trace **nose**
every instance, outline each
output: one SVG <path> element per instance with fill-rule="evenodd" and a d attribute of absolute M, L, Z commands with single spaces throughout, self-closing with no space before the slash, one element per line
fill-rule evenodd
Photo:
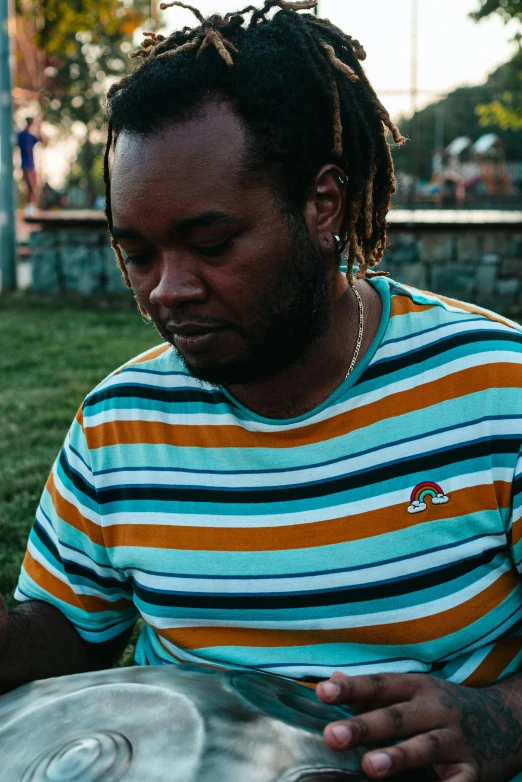
<path fill-rule="evenodd" d="M 158 276 L 148 298 L 152 306 L 170 311 L 187 304 L 203 302 L 207 300 L 208 296 L 207 289 L 197 270 L 189 259 L 184 259 L 169 253 L 164 255 L 158 269 Z"/>

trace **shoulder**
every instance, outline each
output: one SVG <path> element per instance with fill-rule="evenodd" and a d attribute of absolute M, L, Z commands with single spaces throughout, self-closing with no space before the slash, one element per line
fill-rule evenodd
<path fill-rule="evenodd" d="M 414 333 L 427 328 L 446 325 L 461 330 L 479 330 L 484 329 L 506 335 L 517 342 L 522 340 L 522 327 L 517 323 L 499 314 L 481 307 L 426 291 L 422 291 L 390 280 L 391 306 L 390 314 L 394 326 L 406 332 Z"/>
<path fill-rule="evenodd" d="M 397 390 L 411 388 L 426 395 L 429 388 L 433 403 L 450 398 L 455 399 L 474 394 L 480 405 L 480 395 L 486 393 L 504 406 L 515 405 L 522 410 L 522 330 L 520 325 L 495 313 L 476 306 L 405 286 L 389 280 L 390 300 L 390 315 L 386 332 L 364 378 L 374 383 L 391 384 Z"/>

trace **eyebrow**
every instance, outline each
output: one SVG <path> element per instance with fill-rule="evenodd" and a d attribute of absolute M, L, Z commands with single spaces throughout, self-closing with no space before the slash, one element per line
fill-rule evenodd
<path fill-rule="evenodd" d="M 237 218 L 231 215 L 217 211 L 208 211 L 181 221 L 173 221 L 169 226 L 169 233 L 185 234 L 196 229 L 216 225 L 225 225 L 234 222 Z M 134 229 L 119 227 L 113 227 L 113 235 L 116 240 L 124 239 L 143 238 L 142 234 Z"/>

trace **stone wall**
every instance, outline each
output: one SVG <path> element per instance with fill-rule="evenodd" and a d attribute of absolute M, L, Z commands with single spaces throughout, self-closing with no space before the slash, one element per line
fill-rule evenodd
<path fill-rule="evenodd" d="M 46 230 L 32 231 L 30 239 L 30 253 L 32 269 L 32 289 L 38 293 L 57 294 L 69 292 L 87 295 L 99 295 L 122 292 L 127 290 L 116 262 L 113 250 L 110 246 L 106 230 L 89 228 L 71 230 Z"/>
<path fill-rule="evenodd" d="M 381 265 L 394 279 L 409 285 L 465 301 L 476 303 L 487 308 L 504 310 L 522 307 L 522 226 L 505 230 L 490 230 L 476 227 L 454 230 L 417 229 L 407 230 L 396 227 L 391 230 L 389 248 Z"/>
<path fill-rule="evenodd" d="M 455 230 L 430 226 L 408 226 L 391 224 L 389 248 L 380 268 L 387 270 L 394 279 L 409 285 L 478 304 L 489 308 L 505 310 L 522 308 L 522 225 L 501 229 L 459 225 Z M 69 292 L 93 295 L 122 292 L 125 288 L 104 227 L 62 230 L 46 229 L 31 233 L 32 288 L 37 292 L 56 294 Z"/>

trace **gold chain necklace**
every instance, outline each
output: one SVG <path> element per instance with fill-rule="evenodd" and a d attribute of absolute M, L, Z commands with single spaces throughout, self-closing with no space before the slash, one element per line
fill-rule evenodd
<path fill-rule="evenodd" d="M 354 293 L 357 300 L 359 312 L 359 321 L 358 336 L 356 345 L 352 360 L 345 378 L 346 380 L 354 368 L 358 359 L 362 344 L 364 329 L 364 309 L 362 300 L 358 291 L 354 284 L 350 281 L 350 286 Z"/>

